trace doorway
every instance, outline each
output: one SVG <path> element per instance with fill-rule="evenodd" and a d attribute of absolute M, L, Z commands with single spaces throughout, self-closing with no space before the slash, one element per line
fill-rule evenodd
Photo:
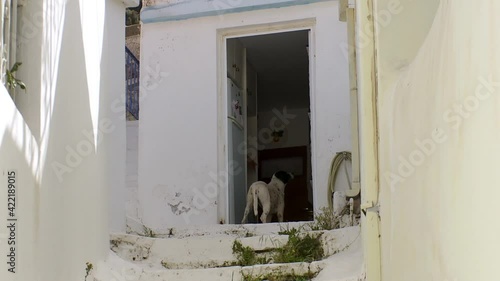
<path fill-rule="evenodd" d="M 227 78 L 227 120 L 228 199 L 229 223 L 239 223 L 243 215 L 248 187 L 257 180 L 269 182 L 275 172 L 281 170 L 292 172 L 296 177 L 285 187 L 285 206 L 284 221 L 304 221 L 313 220 L 313 206 L 312 167 L 311 163 L 310 80 L 309 44 L 310 29 L 230 38 L 226 40 Z M 250 216 L 249 222 L 257 222 L 257 218 Z"/>

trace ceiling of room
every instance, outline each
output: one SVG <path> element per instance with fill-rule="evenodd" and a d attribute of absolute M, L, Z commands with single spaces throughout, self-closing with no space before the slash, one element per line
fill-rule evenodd
<path fill-rule="evenodd" d="M 302 108 L 309 107 L 309 64 L 308 54 L 306 48 L 308 44 L 308 31 L 296 31 L 246 37 L 239 38 L 247 50 L 247 58 L 249 62 L 255 69 L 258 74 L 258 111 L 268 111 L 274 108 L 281 108 L 286 105 L 289 108 Z"/>

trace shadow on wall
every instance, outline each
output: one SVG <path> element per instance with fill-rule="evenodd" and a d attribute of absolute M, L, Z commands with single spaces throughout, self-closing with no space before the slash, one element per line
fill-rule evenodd
<path fill-rule="evenodd" d="M 35 276 L 33 272 L 25 271 L 18 271 L 18 264 L 22 264 L 28 267 L 34 266 L 35 233 L 34 229 L 30 229 L 36 222 L 34 202 L 38 196 L 35 180 L 36 171 L 38 166 L 38 146 L 22 116 L 17 109 L 5 87 L 0 86 L 0 103 L 2 107 L 0 114 L 0 176 L 1 180 L 0 205 L 2 209 L 0 213 L 0 220 L 8 226 L 0 229 L 0 245 L 4 245 L 0 250 L 0 255 L 6 258 L 7 263 L 3 263 L 0 267 L 0 280 L 8 280 L 14 271 L 21 280 L 34 280 Z M 23 225 L 23 230 L 19 232 L 19 224 Z M 20 243 L 23 247 L 17 247 Z M 17 219 L 21 219 L 18 223 Z"/>
<path fill-rule="evenodd" d="M 125 155 L 125 143 L 114 143 L 125 130 L 123 45 L 118 40 L 124 36 L 116 31 L 117 27 L 123 29 L 123 3 L 116 1 L 63 1 L 49 0 L 40 2 L 27 2 L 21 12 L 25 17 L 34 11 L 40 22 L 34 22 L 35 18 L 25 18 L 32 26 L 31 30 L 20 29 L 20 60 L 30 65 L 30 70 L 21 77 L 27 84 L 28 90 L 19 106 L 19 111 L 4 88 L 0 87 L 0 100 L 2 108 L 0 122 L 0 166 L 2 177 L 6 171 L 15 170 L 19 180 L 18 215 L 23 230 L 16 235 L 20 247 L 16 249 L 17 261 L 26 269 L 18 273 L 19 280 L 83 280 L 85 262 L 95 262 L 105 257 L 108 251 L 108 189 L 120 180 L 120 167 L 124 167 L 119 154 L 122 148 Z M 9 280 L 3 267 L 7 265 L 0 266 L 0 280 Z M 0 241 L 3 246 L 7 228 L 0 229 Z M 0 219 L 5 222 L 7 218 L 6 208 L 1 208 Z M 0 192 L 1 207 L 7 200 L 7 193 Z M 7 257 L 6 247 L 0 247 L 0 256 Z M 52 258 L 35 262 L 34 257 L 49 256 Z M 38 133 L 33 136 L 28 126 Z M 21 114 L 31 116 L 25 120 Z M 47 11 L 38 15 L 35 11 Z"/>

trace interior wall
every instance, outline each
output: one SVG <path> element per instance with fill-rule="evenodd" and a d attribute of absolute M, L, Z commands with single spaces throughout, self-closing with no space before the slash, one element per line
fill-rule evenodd
<path fill-rule="evenodd" d="M 254 69 L 252 65 L 247 60 L 247 70 L 246 68 L 247 83 L 247 148 L 250 148 L 247 151 L 247 156 L 250 162 L 247 165 L 247 186 L 252 183 L 258 181 L 258 143 L 257 134 L 258 130 L 257 113 L 258 76 Z"/>
<path fill-rule="evenodd" d="M 309 114 L 310 108 L 301 108 L 299 109 L 286 109 L 286 113 L 290 115 L 289 122 L 285 124 L 279 120 L 280 113 L 276 111 L 259 112 L 258 117 L 258 130 L 252 137 L 257 139 L 259 144 L 259 150 L 282 148 L 302 146 L 307 146 L 308 155 L 307 156 L 307 175 L 308 200 L 313 205 L 312 186 L 311 182 L 312 178 L 311 159 L 310 126 Z M 271 135 L 268 133 L 272 132 L 274 127 L 278 128 L 285 127 L 283 135 L 278 142 L 274 142 Z M 280 108 L 279 112 L 283 112 L 283 108 Z"/>
<path fill-rule="evenodd" d="M 309 145 L 310 138 L 309 129 L 309 115 L 308 117 L 309 108 L 291 109 L 286 107 L 286 105 L 270 111 L 262 112 L 258 112 L 258 131 L 256 136 L 259 143 L 259 150 L 281 148 L 301 146 L 305 146 Z M 278 142 L 274 142 L 270 133 L 277 128 L 281 128 L 284 127 L 284 133 Z M 279 117 L 284 115 L 284 111 L 288 117 L 284 123 Z"/>
<path fill-rule="evenodd" d="M 326 192 L 330 163 L 336 151 L 350 150 L 348 66 L 341 47 L 346 40 L 346 24 L 338 21 L 337 0 L 312 4 L 182 20 L 144 24 L 142 29 L 141 74 L 157 82 L 142 92 L 139 149 L 139 202 L 144 224 L 154 229 L 165 229 L 173 226 L 189 224 L 215 224 L 221 221 L 225 202 L 218 202 L 219 192 L 226 192 L 224 187 L 217 186 L 219 172 L 224 173 L 218 162 L 218 142 L 226 142 L 218 133 L 218 93 L 217 58 L 217 30 L 246 26 L 261 25 L 307 19 L 315 19 L 313 42 L 315 57 L 313 62 L 314 80 L 310 81 L 314 85 L 313 116 L 315 145 L 312 152 L 315 186 L 317 186 L 315 202 L 316 207 L 327 206 Z M 147 74 L 148 66 L 160 75 Z"/>
<path fill-rule="evenodd" d="M 403 280 L 494 280 L 498 274 L 497 256 L 500 249 L 500 228 L 496 216 L 498 209 L 496 201 L 500 194 L 498 187 L 500 182 L 496 171 L 500 164 L 500 132 L 499 128 L 500 104 L 498 96 L 500 78 L 498 48 L 500 44 L 499 19 L 496 12 L 500 9 L 500 3 L 496 1 L 409 1 L 401 1 L 401 11 L 386 28 L 380 28 L 378 40 L 379 92 L 380 184 L 382 267 L 382 280 L 396 281 Z M 377 11 L 380 15 L 390 1 L 378 0 Z"/>

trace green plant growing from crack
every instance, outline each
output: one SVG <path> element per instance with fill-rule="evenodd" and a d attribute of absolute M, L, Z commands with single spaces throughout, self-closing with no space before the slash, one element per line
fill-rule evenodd
<path fill-rule="evenodd" d="M 242 266 L 246 266 L 258 264 L 266 264 L 270 262 L 269 258 L 263 257 L 259 257 L 255 251 L 250 247 L 246 246 L 243 246 L 240 241 L 235 240 L 232 247 L 233 253 L 236 255 L 238 262 L 236 263 Z"/>
<path fill-rule="evenodd" d="M 143 226 L 143 236 L 147 237 L 154 238 L 157 236 L 155 232 L 150 228 L 146 226 Z"/>
<path fill-rule="evenodd" d="M 88 262 L 86 264 L 86 273 L 85 278 L 84 280 L 86 281 L 89 275 L 93 268 L 93 267 L 92 263 Z"/>
<path fill-rule="evenodd" d="M 308 272 L 304 274 L 297 274 L 292 271 L 292 273 L 276 272 L 265 274 L 256 275 L 250 274 L 243 274 L 243 281 L 260 281 L 264 280 L 273 281 L 306 281 L 311 280 L 318 274 L 316 273 Z"/>
<path fill-rule="evenodd" d="M 9 71 L 9 69 L 6 70 L 6 80 L 7 86 L 10 90 L 14 90 L 15 88 L 19 87 L 24 90 L 26 90 L 26 86 L 24 82 L 19 79 L 15 78 L 15 74 L 18 70 L 19 66 L 23 65 L 22 64 L 21 62 L 16 62 Z"/>
<path fill-rule="evenodd" d="M 265 257 L 259 257 L 256 251 L 250 247 L 242 245 L 240 241 L 235 240 L 232 247 L 233 253 L 236 257 L 239 265 L 244 266 L 248 266 L 258 264 L 267 264 L 271 262 L 278 263 L 309 262 L 320 260 L 324 257 L 324 252 L 322 244 L 320 240 L 322 233 L 308 234 L 310 233 L 301 233 L 299 229 L 293 228 L 279 233 L 281 234 L 285 234 L 289 236 L 286 244 L 281 247 L 276 248 L 271 258 Z"/>
<path fill-rule="evenodd" d="M 290 235 L 288 240 L 286 244 L 282 247 L 278 248 L 273 258 L 275 263 L 310 262 L 320 260 L 324 257 L 324 251 L 320 239 L 321 233 L 315 234 L 301 234 L 297 232 Z"/>

